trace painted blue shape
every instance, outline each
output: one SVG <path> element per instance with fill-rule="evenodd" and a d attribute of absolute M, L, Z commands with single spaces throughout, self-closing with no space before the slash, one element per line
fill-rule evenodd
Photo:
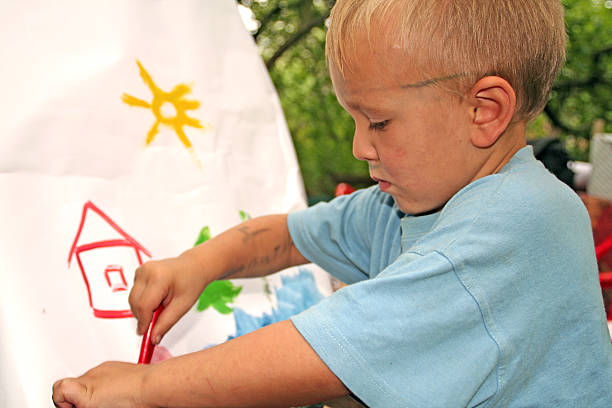
<path fill-rule="evenodd" d="M 300 267 L 298 275 L 292 276 L 281 276 L 282 286 L 274 291 L 277 299 L 277 307 L 273 309 L 271 313 L 265 313 L 260 316 L 254 316 L 239 308 L 235 308 L 233 313 L 236 326 L 236 335 L 228 337 L 228 340 L 248 333 L 276 322 L 286 320 L 292 316 L 305 310 L 311 306 L 319 302 L 324 297 L 317 288 L 313 274 L 306 269 Z"/>

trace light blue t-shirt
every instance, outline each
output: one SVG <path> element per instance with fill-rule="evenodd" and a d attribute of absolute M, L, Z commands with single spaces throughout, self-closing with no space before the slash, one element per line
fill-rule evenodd
<path fill-rule="evenodd" d="M 437 214 L 415 217 L 401 213 L 390 197 L 375 186 L 289 215 L 290 234 L 301 253 L 349 285 L 291 320 L 322 359 L 351 391 L 372 408 L 435 407 L 612 407 L 612 348 L 606 323 L 588 214 L 578 197 L 534 159 L 531 147 L 522 148 L 500 172 L 480 179 L 463 188 Z"/>

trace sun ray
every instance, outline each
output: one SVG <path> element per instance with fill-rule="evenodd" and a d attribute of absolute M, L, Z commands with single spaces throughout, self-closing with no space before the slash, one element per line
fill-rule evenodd
<path fill-rule="evenodd" d="M 177 101 L 181 98 L 187 94 L 191 92 L 191 88 L 188 86 L 184 84 L 180 84 L 176 86 L 175 86 L 171 92 L 169 92 L 168 97 L 169 100 Z"/>
<path fill-rule="evenodd" d="M 184 120 L 186 125 L 196 128 L 203 129 L 205 128 L 198 119 L 193 118 L 189 117 L 186 117 Z"/>
<path fill-rule="evenodd" d="M 151 107 L 150 103 L 135 97 L 126 93 L 124 93 L 121 98 L 123 102 L 131 106 L 135 106 L 149 108 Z"/>
<path fill-rule="evenodd" d="M 200 105 L 200 102 L 195 100 L 187 100 L 183 99 L 176 102 L 175 105 L 177 108 L 181 108 L 181 110 L 193 110 L 197 109 Z"/>
<path fill-rule="evenodd" d="M 184 145 L 184 146 L 189 149 L 193 147 L 190 141 L 187 137 L 183 130 L 179 125 L 175 125 L 175 131 L 177 134 L 179 138 Z"/>
<path fill-rule="evenodd" d="M 148 146 L 153 140 L 156 135 L 157 135 L 160 121 L 156 121 L 148 132 L 145 144 Z"/>
<path fill-rule="evenodd" d="M 137 59 L 137 63 L 140 71 L 140 75 L 143 80 L 145 83 L 154 94 L 157 92 L 161 92 L 161 91 L 155 84 L 151 77 L 146 70 L 138 60 Z"/>

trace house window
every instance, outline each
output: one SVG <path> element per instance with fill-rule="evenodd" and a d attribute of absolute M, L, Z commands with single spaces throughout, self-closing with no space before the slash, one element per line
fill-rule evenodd
<path fill-rule="evenodd" d="M 108 284 L 112 291 L 113 292 L 123 291 L 127 290 L 127 283 L 124 275 L 122 266 L 118 265 L 108 265 L 105 270 L 105 277 Z"/>

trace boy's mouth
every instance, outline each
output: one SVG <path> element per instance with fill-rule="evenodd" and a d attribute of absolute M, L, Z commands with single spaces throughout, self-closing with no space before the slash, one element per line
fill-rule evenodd
<path fill-rule="evenodd" d="M 391 183 L 385 180 L 377 178 L 373 176 L 371 176 L 372 180 L 377 183 L 378 183 L 380 190 L 384 192 L 388 190 L 391 186 Z"/>

